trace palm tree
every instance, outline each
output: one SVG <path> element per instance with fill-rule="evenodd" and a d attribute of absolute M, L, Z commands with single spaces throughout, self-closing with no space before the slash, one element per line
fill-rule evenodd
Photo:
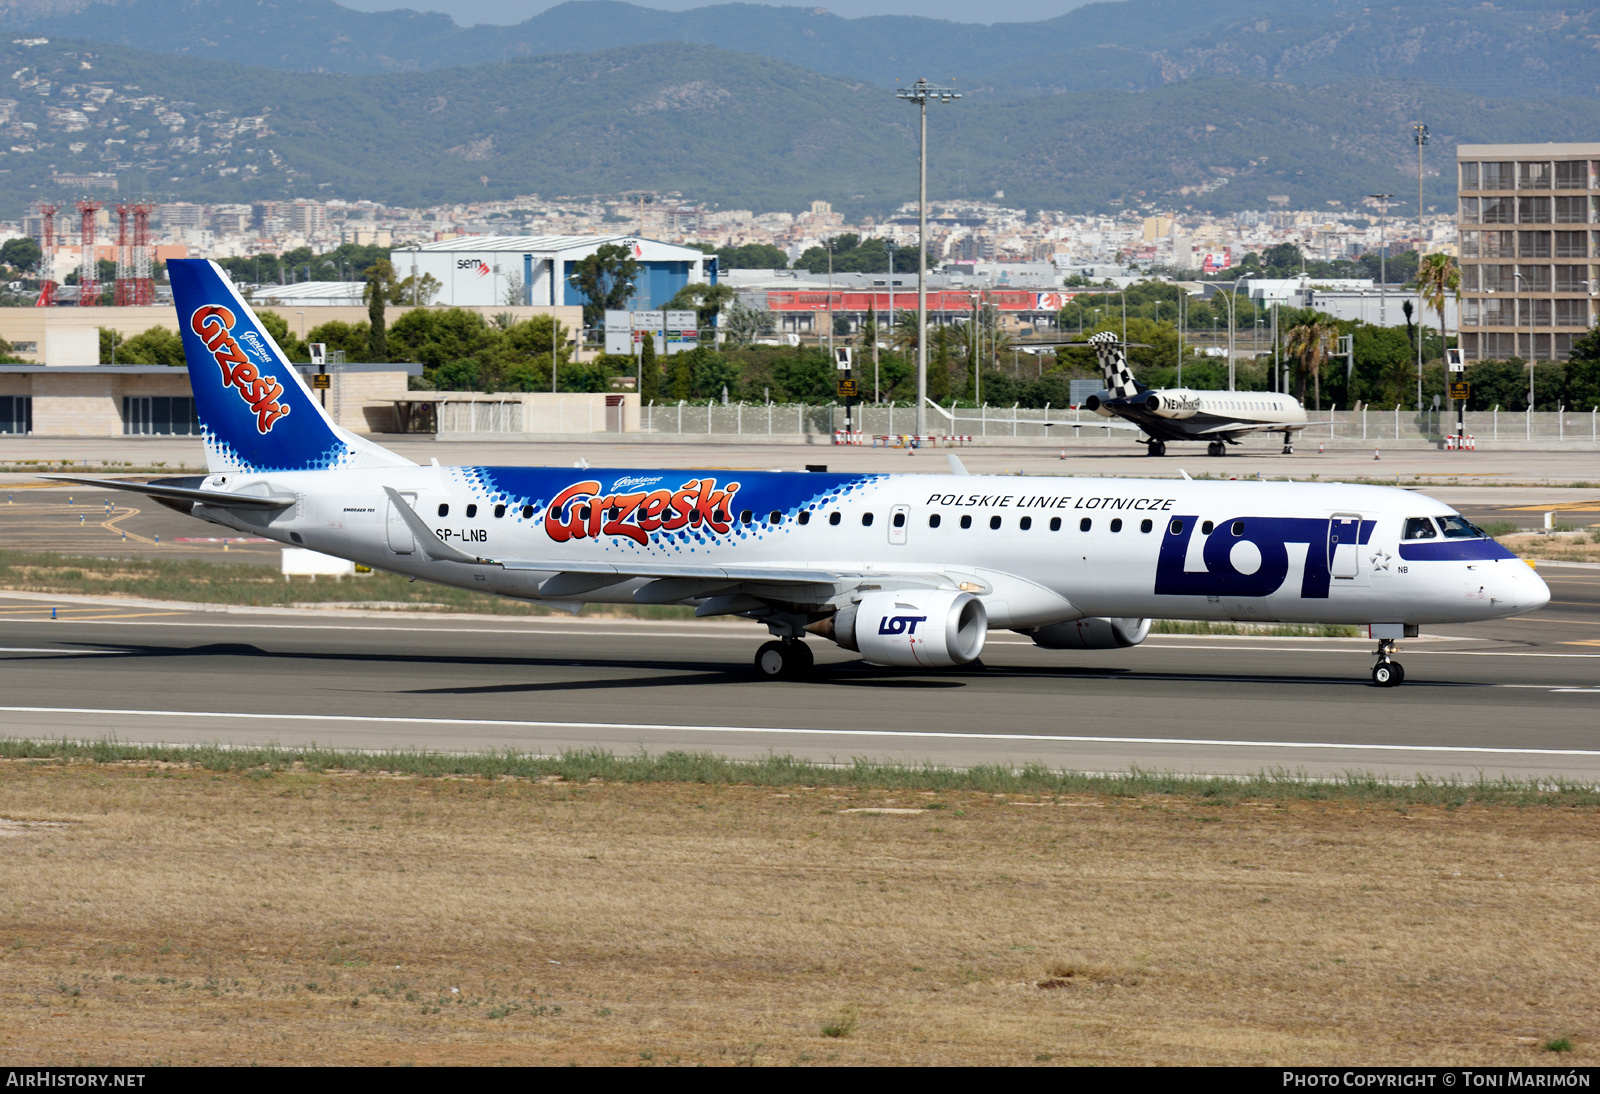
<path fill-rule="evenodd" d="M 1422 259 L 1417 272 L 1416 287 L 1423 301 L 1435 310 L 1439 317 L 1442 349 L 1446 342 L 1445 306 L 1448 298 L 1459 290 L 1462 273 L 1453 258 L 1446 254 L 1429 254 Z"/>
<path fill-rule="evenodd" d="M 893 332 L 892 341 L 894 345 L 908 352 L 915 350 L 917 346 L 918 326 L 917 312 L 904 309 L 897 309 L 892 326 Z"/>
<path fill-rule="evenodd" d="M 1303 404 L 1306 378 L 1308 374 L 1312 377 L 1315 391 L 1315 409 L 1320 411 L 1320 368 L 1331 340 L 1337 336 L 1337 329 L 1332 322 L 1318 316 L 1296 326 L 1287 331 L 1285 351 L 1300 361 L 1298 397 Z"/>

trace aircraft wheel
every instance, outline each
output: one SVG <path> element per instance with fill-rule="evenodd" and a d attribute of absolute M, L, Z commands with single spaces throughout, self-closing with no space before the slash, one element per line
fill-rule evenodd
<path fill-rule="evenodd" d="M 809 674 L 815 661 L 810 650 L 803 642 L 774 640 L 763 644 L 756 653 L 754 663 L 759 678 L 765 680 L 805 678 Z"/>
<path fill-rule="evenodd" d="M 1293 446 L 1286 444 L 1282 450 L 1282 455 L 1293 455 L 1294 451 Z"/>
<path fill-rule="evenodd" d="M 1372 672 L 1372 677 L 1375 685 L 1381 687 L 1393 687 L 1398 686 L 1403 682 L 1405 675 L 1403 668 L 1398 662 L 1389 661 L 1377 663 Z"/>
<path fill-rule="evenodd" d="M 1165 443 L 1159 440 L 1150 442 L 1147 448 L 1147 455 L 1154 457 L 1162 457 L 1166 454 Z"/>
<path fill-rule="evenodd" d="M 1208 444 L 1208 455 L 1215 457 L 1220 457 L 1225 455 L 1225 446 L 1220 442 L 1213 441 Z"/>

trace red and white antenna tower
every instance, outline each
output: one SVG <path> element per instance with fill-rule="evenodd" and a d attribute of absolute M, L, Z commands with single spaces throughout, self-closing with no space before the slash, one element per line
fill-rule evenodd
<path fill-rule="evenodd" d="M 133 206 L 134 228 L 130 262 L 133 296 L 131 303 L 138 306 L 148 306 L 154 304 L 154 292 L 152 270 L 149 219 L 154 207 L 149 203 L 138 203 Z"/>
<path fill-rule="evenodd" d="M 53 280 L 56 245 L 55 236 L 55 216 L 57 212 L 57 206 L 40 203 L 37 210 L 42 219 L 40 273 L 40 293 L 34 306 L 43 307 L 55 306 L 57 283 Z"/>
<path fill-rule="evenodd" d="M 99 287 L 98 268 L 95 247 L 96 226 L 95 215 L 102 207 L 99 202 L 84 199 L 76 203 L 81 219 L 80 237 L 81 249 L 79 272 L 79 306 L 93 306 L 99 304 Z"/>
<path fill-rule="evenodd" d="M 153 304 L 154 297 L 149 238 L 149 217 L 154 205 L 146 203 L 118 204 L 118 264 L 114 298 L 116 306 L 147 306 Z"/>

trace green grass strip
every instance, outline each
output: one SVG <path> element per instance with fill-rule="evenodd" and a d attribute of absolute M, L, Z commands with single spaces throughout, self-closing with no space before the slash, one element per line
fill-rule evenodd
<path fill-rule="evenodd" d="M 1335 777 L 1311 777 L 1283 770 L 1265 771 L 1246 777 L 1187 775 L 1130 769 L 1127 773 L 1093 774 L 1029 765 L 986 764 L 965 768 L 855 758 L 848 763 L 822 764 L 776 753 L 754 760 L 733 760 L 707 752 L 669 751 L 656 755 L 641 751 L 622 756 L 603 749 L 576 749 L 548 757 L 504 749 L 460 754 L 409 750 L 361 751 L 308 747 L 192 745 L 140 745 L 105 739 L 93 742 L 0 738 L 0 760 L 58 764 L 168 763 L 259 778 L 281 777 L 299 771 L 408 775 L 413 777 L 546 778 L 556 775 L 568 782 L 664 783 L 966 792 L 1047 796 L 1088 794 L 1133 799 L 1176 797 L 1223 805 L 1245 801 L 1358 803 L 1457 807 L 1465 805 L 1589 808 L 1600 806 L 1600 787 L 1565 779 L 1462 778 L 1419 775 L 1409 780 L 1393 780 L 1354 770 Z"/>

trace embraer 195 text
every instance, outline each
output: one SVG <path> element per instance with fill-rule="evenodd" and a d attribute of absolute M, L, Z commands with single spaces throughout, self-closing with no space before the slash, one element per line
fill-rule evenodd
<path fill-rule="evenodd" d="M 1021 632 L 1046 649 L 1104 649 L 1136 645 L 1148 634 L 1150 618 L 1361 624 L 1378 642 L 1374 682 L 1389 687 L 1404 679 L 1392 648 L 1423 625 L 1503 618 L 1543 607 L 1551 594 L 1537 573 L 1448 507 L 1415 493 L 1385 487 L 1326 484 L 946 475 L 417 465 L 334 424 L 222 270 L 207 260 L 174 260 L 169 267 L 210 474 L 138 483 L 69 479 L 138 492 L 214 524 L 424 580 L 571 608 L 586 601 L 692 605 L 700 616 L 736 615 L 766 625 L 772 638 L 755 655 L 759 676 L 801 678 L 812 666 L 807 636 L 830 640 L 879 665 L 930 670 L 975 662 L 991 628 Z"/>

